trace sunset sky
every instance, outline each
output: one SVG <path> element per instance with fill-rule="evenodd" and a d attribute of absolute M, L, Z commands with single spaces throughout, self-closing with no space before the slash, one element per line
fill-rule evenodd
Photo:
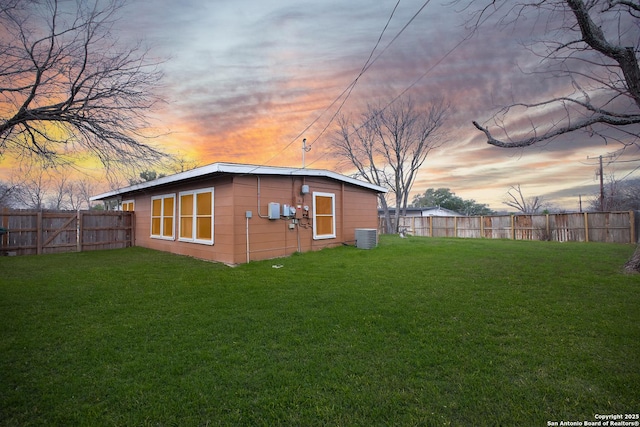
<path fill-rule="evenodd" d="M 521 45 L 541 37 L 534 18 L 514 28 L 486 24 L 473 37 L 464 25 L 469 13 L 447 0 L 426 2 L 419 0 L 324 0 L 318 1 L 262 0 L 214 1 L 192 0 L 131 0 L 118 27 L 121 40 L 143 39 L 155 57 L 163 58 L 164 84 L 160 92 L 167 103 L 157 113 L 161 129 L 171 133 L 158 141 L 163 147 L 198 161 L 199 166 L 217 161 L 288 166 L 301 166 L 303 137 L 312 147 L 306 155 L 306 167 L 329 169 L 349 175 L 352 171 L 339 167 L 330 153 L 330 140 L 336 128 L 331 120 L 344 100 L 340 95 L 354 81 L 370 55 L 397 3 L 397 8 L 374 53 L 375 62 L 360 78 L 339 113 L 354 116 L 362 112 L 368 103 L 387 103 L 404 92 L 417 104 L 428 104 L 431 99 L 443 97 L 451 106 L 451 115 L 445 126 L 448 142 L 429 156 L 414 187 L 415 194 L 430 188 L 448 187 L 458 195 L 503 211 L 508 187 L 520 184 L 525 196 L 543 196 L 558 207 L 577 211 L 579 195 L 590 197 L 598 190 L 597 157 L 619 150 L 620 144 L 605 145 L 601 139 L 578 133 L 534 148 L 509 150 L 488 146 L 471 121 L 486 122 L 500 107 L 514 101 L 532 101 L 571 91 L 566 82 L 531 73 L 539 60 Z M 615 164 L 605 161 L 605 174 L 619 178 L 640 176 L 638 151 L 624 154 Z M 415 19 L 400 33 L 426 3 Z"/>

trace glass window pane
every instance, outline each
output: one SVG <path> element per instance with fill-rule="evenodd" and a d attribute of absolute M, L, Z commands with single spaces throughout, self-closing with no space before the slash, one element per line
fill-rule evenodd
<path fill-rule="evenodd" d="M 166 237 L 171 237 L 173 233 L 173 219 L 174 218 L 170 217 L 164 219 L 164 226 L 162 235 Z"/>
<path fill-rule="evenodd" d="M 212 237 L 212 224 L 211 217 L 205 217 L 201 218 L 197 218 L 197 239 L 210 240 Z"/>
<path fill-rule="evenodd" d="M 182 195 L 180 199 L 180 208 L 181 216 L 189 216 L 193 215 L 193 195 L 189 194 L 190 195 Z"/>
<path fill-rule="evenodd" d="M 316 228 L 317 226 L 316 235 L 333 235 L 333 220 L 332 216 L 316 216 Z"/>
<path fill-rule="evenodd" d="M 161 199 L 154 199 L 152 202 L 152 216 L 156 217 L 161 215 L 161 211 L 162 201 Z"/>
<path fill-rule="evenodd" d="M 197 215 L 211 215 L 212 211 L 212 196 L 211 192 L 206 192 L 197 194 Z"/>
<path fill-rule="evenodd" d="M 332 197 L 316 196 L 316 205 L 315 203 L 316 214 L 332 214 Z"/>
<path fill-rule="evenodd" d="M 173 216 L 173 211 L 174 201 L 172 197 L 168 197 L 164 199 L 164 213 L 163 211 L 164 216 Z"/>
<path fill-rule="evenodd" d="M 152 235 L 160 235 L 160 218 L 153 218 L 152 221 Z"/>
<path fill-rule="evenodd" d="M 193 224 L 192 217 L 187 217 L 185 218 L 181 218 L 180 227 L 180 237 L 185 238 L 193 238 Z"/>

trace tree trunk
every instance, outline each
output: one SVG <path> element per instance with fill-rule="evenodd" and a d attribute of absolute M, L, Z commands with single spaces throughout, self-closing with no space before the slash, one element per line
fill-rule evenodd
<path fill-rule="evenodd" d="M 379 197 L 381 208 L 383 209 L 383 213 L 385 224 L 385 233 L 389 234 L 393 234 L 393 229 L 390 212 L 385 197 L 384 199 L 384 194 L 380 194 Z"/>
<path fill-rule="evenodd" d="M 640 243 L 639 243 L 634 253 L 630 259 L 625 263 L 624 268 L 625 273 L 630 273 L 628 274 L 636 273 L 640 273 Z"/>

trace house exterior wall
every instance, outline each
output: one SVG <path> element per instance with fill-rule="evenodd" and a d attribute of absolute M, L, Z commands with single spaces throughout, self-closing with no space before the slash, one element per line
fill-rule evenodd
<path fill-rule="evenodd" d="M 233 198 L 233 182 L 230 176 L 216 179 L 205 180 L 194 183 L 181 184 L 155 189 L 145 194 L 134 194 L 136 223 L 135 238 L 135 245 L 152 249 L 232 264 L 235 262 L 232 247 L 234 241 L 233 228 L 235 219 L 232 202 Z M 186 242 L 178 241 L 178 196 L 180 192 L 200 189 L 214 187 L 214 245 L 209 245 Z M 174 221 L 174 240 L 165 240 L 151 237 L 151 201 L 154 196 L 174 194 L 176 198 Z"/>
<path fill-rule="evenodd" d="M 217 178 L 202 179 L 194 183 L 179 183 L 159 189 L 155 187 L 144 194 L 133 194 L 130 198 L 135 199 L 136 226 L 135 245 L 230 264 L 287 256 L 298 251 L 302 252 L 340 245 L 344 243 L 355 244 L 355 228 L 377 228 L 377 195 L 375 191 L 322 177 L 234 175 L 225 175 Z M 191 191 L 210 187 L 214 188 L 214 244 L 210 245 L 178 241 L 178 218 L 179 192 Z M 151 203 L 152 197 L 175 193 L 174 240 L 164 240 L 151 237 Z M 335 194 L 335 238 L 313 239 L 313 193 Z M 279 202 L 281 213 L 284 203 L 301 208 L 310 207 L 307 215 L 303 209 L 298 210 L 295 218 L 267 219 L 269 202 Z M 301 194 L 303 184 L 309 186 L 309 194 Z M 247 211 L 251 211 L 251 218 L 246 218 Z"/>

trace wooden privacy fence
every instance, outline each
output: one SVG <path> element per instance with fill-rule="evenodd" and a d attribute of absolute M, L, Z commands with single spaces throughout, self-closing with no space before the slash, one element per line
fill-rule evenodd
<path fill-rule="evenodd" d="M 134 212 L 92 211 L 61 211 L 11 210 L 5 209 L 0 212 L 0 255 L 18 255 L 41 254 L 122 248 L 132 246 L 134 239 Z"/>
<path fill-rule="evenodd" d="M 474 217 L 442 217 L 438 216 L 418 217 L 399 217 L 400 230 L 405 229 L 414 236 L 437 237 L 485 238 L 496 239 L 569 241 L 627 243 L 637 243 L 638 239 L 637 219 L 638 213 L 633 211 L 621 212 L 571 213 L 559 214 L 478 216 Z M 384 218 L 381 217 L 379 231 L 384 230 Z"/>

